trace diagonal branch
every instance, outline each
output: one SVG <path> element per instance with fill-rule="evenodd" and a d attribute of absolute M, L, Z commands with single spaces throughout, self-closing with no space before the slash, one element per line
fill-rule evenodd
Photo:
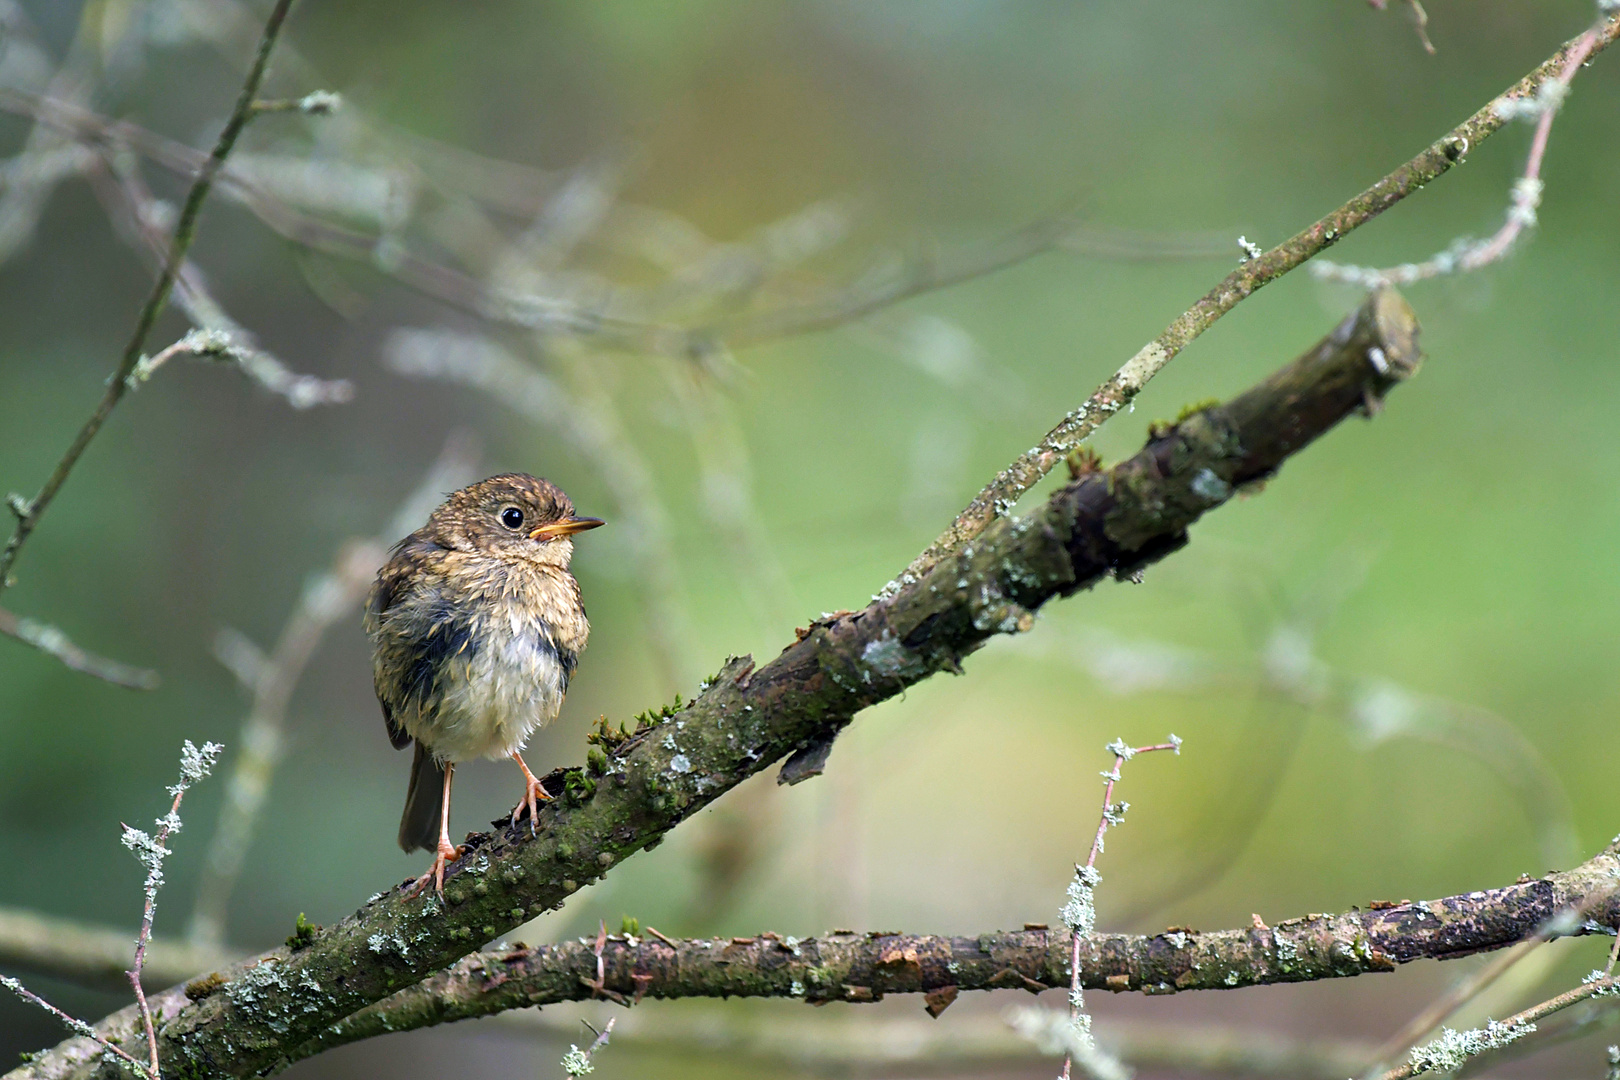
<path fill-rule="evenodd" d="M 211 154 L 202 165 L 182 207 L 163 267 L 137 318 L 135 328 L 100 401 L 34 499 L 16 501 L 12 507 L 18 522 L 0 557 L 0 594 L 10 585 L 10 572 L 22 547 L 86 449 L 130 387 L 129 378 L 139 362 L 149 332 L 165 306 L 176 277 L 193 240 L 200 211 L 240 133 L 253 114 L 252 103 L 263 80 L 269 59 L 293 0 L 277 0 L 263 31 L 258 54 Z"/>
<path fill-rule="evenodd" d="M 940 671 L 959 671 L 962 659 L 998 635 L 1028 630 L 1040 605 L 1114 576 L 1129 576 L 1186 544 L 1188 526 L 1239 490 L 1271 477 L 1287 458 L 1347 417 L 1368 410 L 1418 366 L 1417 327 L 1411 309 L 1394 293 L 1381 291 L 1303 356 L 1235 400 L 1191 413 L 1176 424 L 1156 425 L 1145 449 L 1111 469 L 1083 471 L 1025 519 L 1001 520 L 923 579 L 858 611 L 819 619 L 780 655 L 760 668 L 747 658 L 730 660 L 683 709 L 665 710 L 632 733 L 602 732 L 588 771 L 558 771 L 548 779 L 558 797 L 541 812 L 535 838 L 523 828 L 475 838 L 445 883 L 445 904 L 393 890 L 323 932 L 212 976 L 197 1002 L 176 991 L 153 1000 L 162 1022 L 160 1045 L 164 1066 L 230 1076 L 265 1075 L 286 1067 L 297 1048 L 351 1014 L 423 979 L 566 898 L 628 856 L 659 843 L 668 831 L 733 787 L 789 754 L 817 757 L 857 713 Z M 92 1063 L 71 1041 L 16 1076 L 78 1076 Z M 121 1013 L 104 1022 L 104 1032 L 128 1028 Z"/>
<path fill-rule="evenodd" d="M 55 658 L 68 668 L 129 689 L 152 690 L 160 684 L 160 677 L 157 671 L 136 667 L 91 653 L 74 643 L 58 628 L 27 617 L 20 617 L 0 607 L 0 634 L 13 638 Z"/>
<path fill-rule="evenodd" d="M 990 522 L 1007 513 L 1018 499 L 1113 415 L 1126 406 L 1164 366 L 1212 324 L 1254 292 L 1292 270 L 1446 172 L 1507 123 L 1513 101 L 1533 99 L 1544 85 L 1560 81 L 1572 59 L 1588 59 L 1620 38 L 1620 13 L 1611 13 L 1590 30 L 1567 43 L 1548 60 L 1422 152 L 1320 220 L 1270 250 L 1245 261 L 1137 353 L 1033 447 L 995 477 L 889 588 L 919 578 L 948 554 L 980 533 Z"/>

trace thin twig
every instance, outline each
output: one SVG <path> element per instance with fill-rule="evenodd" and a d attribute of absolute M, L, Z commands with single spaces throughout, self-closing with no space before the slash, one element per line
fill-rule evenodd
<path fill-rule="evenodd" d="M 155 1027 L 142 982 L 142 977 L 147 947 L 150 940 L 155 909 L 156 889 L 149 883 L 146 894 L 132 967 L 127 974 L 139 1008 L 150 1055 L 150 1076 L 159 1076 L 159 1062 Z M 151 839 L 157 849 L 166 852 L 168 839 L 173 828 L 166 820 Z M 184 789 L 175 793 L 169 816 L 170 820 L 176 820 Z"/>
<path fill-rule="evenodd" d="M 75 644 L 59 628 L 25 617 L 20 617 L 0 607 L 0 633 L 13 638 L 53 657 L 69 668 L 125 688 L 145 690 L 156 689 L 161 682 L 157 671 L 135 667 L 90 653 Z"/>
<path fill-rule="evenodd" d="M 1443 1023 L 1541 945 L 1553 939 L 1567 935 L 1582 919 L 1589 908 L 1607 898 L 1604 894 L 1595 894 L 1581 903 L 1560 913 L 1542 925 L 1533 935 L 1494 958 L 1489 963 L 1455 986 L 1418 1014 L 1380 1047 L 1372 1062 L 1387 1062 L 1408 1051 L 1425 1036 Z"/>
<path fill-rule="evenodd" d="M 149 1075 L 155 1080 L 160 1074 L 160 1065 L 155 1026 L 142 981 L 147 948 L 151 939 L 157 894 L 164 882 L 163 863 L 169 854 L 168 839 L 182 827 L 179 811 L 185 792 L 209 774 L 223 748 L 217 744 L 206 741 L 200 749 L 187 740 L 183 743 L 179 781 L 168 789 L 173 798 L 169 813 L 157 820 L 155 834 L 149 834 L 125 825 L 122 841 L 146 868 L 143 911 L 132 966 L 127 973 L 136 1000 L 150 1055 Z"/>
<path fill-rule="evenodd" d="M 342 105 L 341 95 L 331 91 L 320 90 L 309 93 L 301 98 L 258 100 L 254 101 L 251 106 L 253 112 L 258 114 L 288 112 L 300 112 L 307 115 L 321 116 L 328 115 L 338 110 Z"/>
<path fill-rule="evenodd" d="M 1377 1080 L 1406 1080 L 1415 1075 L 1432 1072 L 1453 1072 L 1473 1056 L 1508 1044 L 1534 1031 L 1537 1021 L 1590 998 L 1620 993 L 1620 986 L 1611 978 L 1602 974 L 1581 986 L 1537 1004 L 1500 1022 L 1493 1022 L 1480 1031 L 1462 1033 L 1447 1031 L 1440 1039 L 1413 1050 L 1411 1059 L 1405 1064 L 1384 1072 Z"/>
<path fill-rule="evenodd" d="M 8 976 L 0 975 L 0 984 L 24 1000 L 51 1014 L 78 1035 L 92 1040 L 105 1050 L 126 1062 L 141 1074 L 157 1080 L 157 1073 L 150 1070 L 148 1064 L 137 1059 L 98 1033 L 93 1026 L 65 1012 L 41 997 L 33 993 L 17 980 Z"/>
<path fill-rule="evenodd" d="M 1200 334 L 1249 295 L 1292 270 L 1440 176 L 1508 122 L 1499 110 L 1503 103 L 1533 96 L 1544 86 L 1560 78 L 1575 56 L 1583 60 L 1609 46 L 1620 33 L 1620 15 L 1571 41 L 1538 68 L 1416 156 L 1319 221 L 1255 259 L 1246 260 L 1137 353 L 1033 447 L 994 477 L 930 546 L 885 590 L 891 592 L 915 580 L 1010 509 L 1018 499 L 1113 415 L 1127 406 L 1156 374 Z"/>
<path fill-rule="evenodd" d="M 212 151 L 192 185 L 179 215 L 167 260 L 137 318 L 135 329 L 96 409 L 88 419 L 36 496 L 18 505 L 17 524 L 0 557 L 0 594 L 9 586 L 11 570 L 22 547 L 86 449 L 129 388 L 127 380 L 140 361 L 147 336 L 166 303 L 179 268 L 193 240 L 200 211 L 223 164 L 253 112 L 251 107 L 264 77 L 269 58 L 293 0 L 277 0 L 266 23 L 256 59 L 244 83 L 235 106 Z"/>
<path fill-rule="evenodd" d="M 1428 16 L 1420 0 L 1405 0 L 1411 16 L 1418 39 L 1426 52 L 1431 55 L 1435 55 L 1437 51 L 1427 32 Z M 1387 6 L 1387 0 L 1369 0 L 1369 5 L 1378 10 L 1385 10 Z"/>
<path fill-rule="evenodd" d="M 1082 942 L 1094 929 L 1094 906 L 1091 895 L 1100 878 L 1095 868 L 1096 860 L 1103 850 L 1107 830 L 1122 823 L 1128 803 L 1113 804 L 1112 797 L 1124 763 L 1139 754 L 1167 750 L 1179 753 L 1183 741 L 1172 733 L 1166 743 L 1133 748 L 1116 738 L 1107 748 L 1115 757 L 1112 768 L 1103 774 L 1105 788 L 1099 822 L 1085 864 L 1075 866 L 1075 877 L 1069 888 L 1070 904 L 1063 909 L 1063 920 L 1070 930 L 1070 1025 L 1083 1049 L 1089 1046 L 1094 1054 L 1088 1022 L 1084 1015 L 1081 955 Z M 1075 1053 L 1067 1052 L 1060 1080 L 1069 1080 Z"/>
<path fill-rule="evenodd" d="M 569 1051 L 564 1057 L 562 1063 L 565 1072 L 572 1077 L 583 1075 L 594 1071 L 592 1060 L 596 1052 L 607 1044 L 617 1018 L 611 1018 L 600 1032 L 586 1022 L 586 1026 L 595 1037 L 593 1041 L 584 1051 L 572 1044 Z"/>
<path fill-rule="evenodd" d="M 854 322 L 878 310 L 916 296 L 946 288 L 1017 265 L 1033 257 L 1057 249 L 1079 227 L 1072 215 L 1059 215 L 1035 221 L 999 241 L 945 257 L 923 252 L 873 280 L 865 280 L 806 302 L 784 306 L 745 317 L 729 325 L 723 322 L 710 332 L 696 331 L 691 338 L 697 344 L 707 335 L 734 348 L 820 331 Z"/>
<path fill-rule="evenodd" d="M 228 315 L 207 288 L 202 273 L 188 258 L 178 266 L 174 298 L 198 330 L 224 336 L 223 347 L 200 354 L 232 362 L 244 375 L 298 409 L 345 403 L 353 399 L 353 385 L 347 380 L 324 380 L 311 375 L 296 373 L 278 358 L 257 346 L 253 335 Z M 149 255 L 156 267 L 162 267 L 168 245 L 164 209 L 147 188 L 131 155 L 117 151 L 104 154 L 105 168 L 86 172 L 93 188 L 115 222 L 137 249 Z M 140 383 L 160 364 L 156 357 L 140 361 L 131 377 Z"/>
<path fill-rule="evenodd" d="M 1511 190 L 1510 207 L 1500 228 L 1487 241 L 1461 240 L 1423 262 L 1382 269 L 1322 262 L 1312 266 L 1312 277 L 1375 288 L 1390 285 L 1404 285 L 1449 274 L 1474 271 L 1504 258 L 1527 228 L 1535 225 L 1544 187 L 1540 173 L 1554 118 L 1566 95 L 1574 75 L 1589 56 L 1600 47 L 1600 40 L 1611 24 L 1610 16 L 1601 16 L 1595 24 L 1577 40 L 1557 75 L 1539 86 L 1534 94 L 1521 94 L 1499 100 L 1494 107 L 1500 118 L 1536 117 L 1537 123 L 1524 171 Z"/>

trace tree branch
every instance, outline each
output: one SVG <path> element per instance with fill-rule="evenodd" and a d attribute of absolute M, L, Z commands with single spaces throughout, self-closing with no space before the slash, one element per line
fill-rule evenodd
<path fill-rule="evenodd" d="M 924 993 L 936 1016 L 958 992 L 1006 989 L 1045 990 L 1069 985 L 1069 939 L 1066 931 L 1032 928 L 970 936 L 836 933 L 802 940 L 767 933 L 755 938 L 686 939 L 609 937 L 603 952 L 603 991 L 595 989 L 597 966 L 594 941 L 474 952 L 450 968 L 347 1019 L 297 1050 L 298 1058 L 369 1037 L 524 1008 L 607 996 L 623 1003 L 642 998 L 767 997 L 866 1003 L 897 993 Z M 1588 921 L 1572 920 L 1567 936 L 1578 936 L 1620 920 L 1614 877 L 1620 870 L 1620 846 L 1613 845 L 1579 867 L 1529 882 L 1415 903 L 1291 919 L 1277 925 L 1208 932 L 1170 931 L 1155 935 L 1094 934 L 1083 937 L 1079 951 L 1084 989 L 1158 994 L 1340 978 L 1387 971 L 1418 959 L 1445 960 L 1512 945 L 1540 932 L 1561 912 L 1585 906 Z"/>
<path fill-rule="evenodd" d="M 130 387 L 128 379 L 141 358 L 147 336 L 166 303 L 180 267 L 193 240 L 200 211 L 221 168 L 253 112 L 252 103 L 263 80 L 270 56 L 293 0 L 277 0 L 265 27 L 256 58 L 242 87 L 235 106 L 208 158 L 202 165 L 182 207 L 164 265 L 137 318 L 135 328 L 100 402 L 33 500 L 18 500 L 12 505 L 17 519 L 15 529 L 0 555 L 0 594 L 10 585 L 10 571 L 22 547 L 85 450 Z"/>
<path fill-rule="evenodd" d="M 16 615 L 0 607 L 0 635 L 11 637 L 55 658 L 68 668 L 125 688 L 145 690 L 156 689 L 161 681 L 157 671 L 135 667 L 88 652 L 70 640 L 64 632 L 54 626 Z"/>
<path fill-rule="evenodd" d="M 540 813 L 536 837 L 523 827 L 476 837 L 445 883 L 445 903 L 392 890 L 296 949 L 282 948 L 217 974 L 195 1003 L 176 992 L 153 999 L 162 1021 L 160 1044 L 164 1066 L 228 1076 L 264 1075 L 285 1067 L 299 1047 L 351 1014 L 418 981 L 550 908 L 631 854 L 659 843 L 668 831 L 731 788 L 788 754 L 816 756 L 857 713 L 942 670 L 960 671 L 960 661 L 995 635 L 1027 630 L 1039 605 L 1110 577 L 1131 575 L 1186 543 L 1188 526 L 1240 489 L 1270 477 L 1287 458 L 1346 417 L 1372 408 L 1418 365 L 1416 318 L 1398 294 L 1379 292 L 1304 355 L 1240 397 L 1155 428 L 1145 450 L 1111 469 L 1083 472 L 1025 519 L 1002 519 L 923 579 L 856 612 L 819 619 L 779 656 L 759 669 L 747 658 L 730 660 L 683 709 L 663 711 L 630 733 L 601 731 L 589 771 L 557 770 L 547 780 L 557 798 Z M 70 1042 L 16 1076 L 86 1076 L 94 1062 Z M 103 1023 L 113 1032 L 128 1022 L 116 1015 Z"/>
<path fill-rule="evenodd" d="M 1033 447 L 995 477 L 890 587 L 918 579 L 950 552 L 980 533 L 990 522 L 1007 513 L 1017 500 L 1114 414 L 1126 406 L 1165 365 L 1212 324 L 1255 291 L 1292 270 L 1446 172 L 1508 122 L 1512 110 L 1503 103 L 1534 98 L 1543 85 L 1558 81 L 1577 52 L 1588 58 L 1620 38 L 1620 14 L 1611 14 L 1590 30 L 1571 41 L 1540 66 L 1429 147 L 1325 217 L 1260 256 L 1245 261 L 1137 353 Z"/>
<path fill-rule="evenodd" d="M 131 945 L 130 930 L 81 923 L 20 909 L 0 908 L 0 968 L 30 971 L 105 990 L 127 990 Z M 183 940 L 155 937 L 149 943 L 144 970 L 145 977 L 153 986 L 165 988 L 234 961 L 238 956 L 214 947 L 194 945 Z"/>

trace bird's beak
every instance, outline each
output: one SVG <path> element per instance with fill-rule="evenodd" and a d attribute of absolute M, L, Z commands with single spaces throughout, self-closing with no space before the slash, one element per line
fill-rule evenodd
<path fill-rule="evenodd" d="M 529 538 L 535 540 L 549 540 L 596 528 L 606 523 L 602 520 L 588 517 L 572 517 L 538 527 L 529 533 Z"/>

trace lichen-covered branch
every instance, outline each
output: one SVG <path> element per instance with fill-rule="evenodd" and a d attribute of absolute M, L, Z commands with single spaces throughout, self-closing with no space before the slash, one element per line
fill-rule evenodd
<path fill-rule="evenodd" d="M 1425 1073 L 1453 1075 L 1472 1059 L 1491 1052 L 1500 1050 L 1537 1031 L 1537 1022 L 1591 998 L 1614 996 L 1620 989 L 1612 977 L 1597 971 L 1580 986 L 1550 998 L 1501 1021 L 1488 1021 L 1484 1028 L 1461 1031 L 1446 1029 L 1434 1040 L 1412 1049 L 1408 1061 L 1381 1074 L 1377 1080 L 1404 1080 Z"/>
<path fill-rule="evenodd" d="M 1593 29 L 1571 41 L 1540 66 L 1423 151 L 1320 220 L 1260 256 L 1246 260 L 1138 352 L 1034 446 L 996 476 L 890 587 L 918 579 L 949 553 L 979 534 L 1114 414 L 1126 406 L 1165 365 L 1212 324 L 1255 291 L 1292 270 L 1446 172 L 1508 122 L 1511 102 L 1534 97 L 1542 86 L 1560 79 L 1573 54 L 1595 55 L 1620 37 L 1620 14 L 1612 14 Z"/>
<path fill-rule="evenodd" d="M 359 1012 L 299 1049 L 299 1057 L 368 1037 L 539 1005 L 604 997 L 624 1003 L 644 998 L 773 997 L 823 1001 L 871 1002 L 893 993 L 923 993 L 936 1016 L 959 992 L 1013 988 L 1036 992 L 1069 984 L 1069 943 L 1065 931 L 1033 927 L 972 937 L 838 932 L 802 940 L 765 933 L 757 937 L 679 940 L 612 935 L 602 951 L 603 981 L 598 988 L 594 941 L 477 952 L 421 983 Z M 1081 938 L 1081 984 L 1087 989 L 1156 994 L 1336 978 L 1386 971 L 1418 959 L 1449 959 L 1515 944 L 1543 932 L 1559 913 L 1584 908 L 1586 918 L 1568 921 L 1574 936 L 1620 921 L 1614 876 L 1620 873 L 1620 847 L 1613 846 L 1575 869 L 1499 888 L 1433 900 L 1287 920 L 1275 926 L 1209 932 L 1173 931 L 1155 935 L 1094 934 Z"/>
<path fill-rule="evenodd" d="M 557 770 L 547 780 L 557 797 L 540 812 L 535 837 L 525 827 L 476 836 L 445 882 L 445 904 L 392 889 L 331 928 L 192 984 L 194 1000 L 177 991 L 156 998 L 165 1066 L 208 1075 L 265 1075 L 284 1067 L 298 1048 L 341 1020 L 448 966 L 486 942 L 551 908 L 634 852 L 659 844 L 668 831 L 733 787 L 781 759 L 816 761 L 855 714 L 941 671 L 960 672 L 961 661 L 995 635 L 1029 630 L 1036 608 L 1112 576 L 1131 575 L 1186 544 L 1189 525 L 1241 489 L 1270 477 L 1288 457 L 1350 415 L 1368 412 L 1418 365 L 1417 326 L 1409 306 L 1394 292 L 1379 292 L 1307 353 L 1235 400 L 1190 413 L 1175 424 L 1157 425 L 1143 451 L 1110 469 L 1084 469 L 1025 519 L 1001 519 L 925 577 L 864 609 L 819 619 L 779 656 L 760 667 L 747 657 L 728 661 L 686 706 L 662 710 L 629 731 L 600 730 L 583 770 Z M 64 1044 L 18 1076 L 89 1076 L 97 1066 L 90 1055 Z M 129 1022 L 117 1015 L 104 1022 L 110 1032 Z"/>

